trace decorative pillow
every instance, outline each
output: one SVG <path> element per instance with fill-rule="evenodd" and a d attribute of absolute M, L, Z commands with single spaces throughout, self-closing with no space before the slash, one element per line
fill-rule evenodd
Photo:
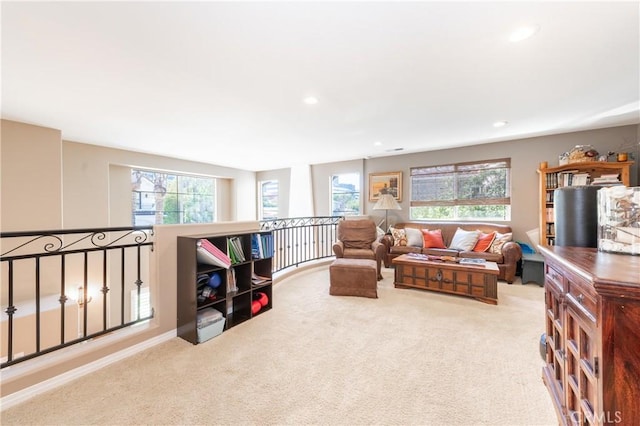
<path fill-rule="evenodd" d="M 489 252 L 496 254 L 502 254 L 502 248 L 505 243 L 512 240 L 512 233 L 507 233 L 503 234 L 496 232 L 495 238 L 489 250 Z"/>
<path fill-rule="evenodd" d="M 479 234 L 479 237 L 477 242 L 473 249 L 474 252 L 487 252 L 491 246 L 496 236 L 496 232 L 495 231 L 485 234 L 478 230 Z"/>
<path fill-rule="evenodd" d="M 394 246 L 406 246 L 407 244 L 407 237 L 405 231 L 405 229 L 399 229 L 391 227 L 390 226 L 390 230 L 394 240 Z"/>
<path fill-rule="evenodd" d="M 451 249 L 463 251 L 471 251 L 477 243 L 479 235 L 479 231 L 468 231 L 458 228 L 455 233 L 451 241 L 449 248 Z"/>
<path fill-rule="evenodd" d="M 380 241 L 385 234 L 384 230 L 382 230 L 378 225 L 376 228 L 377 239 L 375 240 Z"/>
<path fill-rule="evenodd" d="M 423 233 L 424 248 L 446 248 L 442 237 L 442 233 L 440 229 L 435 229 L 437 230 L 430 231 L 426 229 L 421 229 L 422 235 Z"/>
<path fill-rule="evenodd" d="M 423 238 L 422 234 L 419 229 L 413 228 L 404 228 L 407 239 L 407 245 L 409 246 L 422 248 L 424 244 Z"/>

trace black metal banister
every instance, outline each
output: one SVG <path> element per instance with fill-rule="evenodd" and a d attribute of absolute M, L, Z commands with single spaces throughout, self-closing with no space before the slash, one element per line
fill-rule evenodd
<path fill-rule="evenodd" d="M 271 230 L 274 236 L 274 255 L 273 272 L 277 272 L 292 266 L 297 266 L 303 263 L 330 257 L 334 255 L 332 249 L 339 221 L 345 218 L 341 216 L 320 216 L 318 217 L 301 217 L 264 220 L 260 222 L 261 230 Z"/>
<path fill-rule="evenodd" d="M 148 315 L 141 311 L 141 289 L 144 283 L 142 267 L 142 256 L 149 256 L 153 248 L 153 229 L 149 227 L 132 227 L 90 228 L 0 233 L 0 262 L 2 266 L 2 303 L 7 329 L 3 344 L 3 368 L 153 318 L 153 308 Z M 69 295 L 76 291 L 77 317 L 76 336 L 72 338 L 67 327 L 73 319 L 67 314 Z M 51 331 L 43 336 L 43 328 L 51 319 L 51 315 L 57 316 L 60 329 L 59 340 L 52 336 Z M 57 303 L 47 321 L 44 313 L 41 299 L 58 295 Z M 26 318 L 33 314 L 35 326 L 28 326 L 29 320 L 18 320 L 26 315 L 19 313 L 16 303 L 27 308 Z M 136 304 L 128 309 L 137 311 L 135 317 L 126 314 L 126 294 L 130 294 Z M 90 288 L 100 293 L 102 304 L 89 305 L 93 297 Z M 115 286 L 121 293 L 118 301 L 107 299 L 110 291 Z M 113 258 L 108 253 L 119 248 L 121 255 Z M 129 282 L 125 281 L 127 276 L 132 277 Z"/>
<path fill-rule="evenodd" d="M 144 285 L 142 258 L 153 250 L 153 229 L 149 227 L 113 227 L 19 232 L 0 232 L 0 263 L 2 267 L 2 307 L 7 323 L 7 333 L 2 336 L 5 359 L 0 366 L 4 368 L 154 318 L 153 307 L 147 316 L 142 311 L 142 292 Z M 334 256 L 332 246 L 336 239 L 338 223 L 345 218 L 341 216 L 323 216 L 264 220 L 260 222 L 261 229 L 272 231 L 274 238 L 274 252 L 273 273 L 303 263 Z M 56 297 L 56 325 L 60 326 L 59 339 L 43 333 L 46 320 L 41 299 Z M 21 307 L 25 302 L 30 310 L 35 305 L 35 329 L 16 329 L 17 310 L 16 300 Z M 92 305 L 91 313 L 101 310 L 101 315 L 89 315 L 90 288 L 99 291 L 102 303 Z M 74 320 L 69 300 L 74 301 L 72 291 L 77 291 L 78 318 Z M 19 340 L 30 333 L 34 337 L 32 347 Z M 77 320 L 77 333 L 73 338 L 67 330 Z M 135 305 L 129 306 L 130 316 L 126 311 L 128 296 Z M 32 299 L 24 299 L 29 292 L 33 295 Z M 148 246 L 148 252 L 142 249 Z M 58 339 L 55 344 L 49 342 Z"/>

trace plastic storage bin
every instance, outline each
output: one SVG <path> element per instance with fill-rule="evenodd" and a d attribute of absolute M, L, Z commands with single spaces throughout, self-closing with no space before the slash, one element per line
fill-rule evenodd
<path fill-rule="evenodd" d="M 206 341 L 221 334 L 224 328 L 225 323 L 225 319 L 221 312 L 213 308 L 209 308 L 198 312 L 197 319 L 197 324 L 198 344 Z"/>

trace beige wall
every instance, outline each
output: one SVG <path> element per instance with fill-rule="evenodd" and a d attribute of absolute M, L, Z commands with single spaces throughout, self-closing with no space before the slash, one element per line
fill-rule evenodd
<path fill-rule="evenodd" d="M 131 210 L 131 185 L 129 173 L 130 168 L 141 168 L 218 177 L 218 192 L 217 215 L 219 221 L 244 220 L 252 220 L 256 218 L 255 203 L 255 173 L 236 169 L 148 154 L 140 153 L 73 142 L 63 141 L 63 154 L 64 228 L 76 228 L 102 226 L 128 226 L 132 225 Z M 236 193 L 243 193 L 244 197 L 236 197 Z"/>
<path fill-rule="evenodd" d="M 59 229 L 63 225 L 61 200 L 62 196 L 62 165 L 61 132 L 58 130 L 10 121 L 2 120 L 0 124 L 1 130 L 1 169 L 0 202 L 1 206 L 0 219 L 1 228 L 3 232 L 15 231 Z"/>
<path fill-rule="evenodd" d="M 632 125 L 523 139 L 450 149 L 312 165 L 312 176 L 314 215 L 321 216 L 330 215 L 330 177 L 335 174 L 348 173 L 360 173 L 362 177 L 362 215 L 369 215 L 378 221 L 384 217 L 384 211 L 376 211 L 372 209 L 374 203 L 368 201 L 368 174 L 373 173 L 399 171 L 403 172 L 403 194 L 400 211 L 389 211 L 389 223 L 395 223 L 409 220 L 410 192 L 409 168 L 414 167 L 501 158 L 511 158 L 512 172 L 512 216 L 509 225 L 514 229 L 514 238 L 520 241 L 527 241 L 526 231 L 538 228 L 538 177 L 537 168 L 541 162 L 547 161 L 550 166 L 558 165 L 558 156 L 578 145 L 592 144 L 602 155 L 608 151 L 618 151 L 620 146 L 626 141 L 640 141 L 640 125 Z M 288 175 L 285 169 L 271 172 L 258 172 L 257 177 L 262 180 L 273 177 L 279 179 L 283 204 L 288 196 Z M 633 154 L 635 163 L 631 171 L 631 186 L 640 185 L 640 177 L 638 165 L 640 158 L 640 146 L 636 145 L 636 150 Z M 296 194 L 289 194 L 295 199 Z"/>
<path fill-rule="evenodd" d="M 256 172 L 256 194 L 260 196 L 260 189 L 259 187 L 261 182 L 271 180 L 277 180 L 280 196 L 278 202 L 278 218 L 285 218 L 289 217 L 289 202 L 291 169 L 288 168 L 284 169 Z M 260 209 L 258 197 L 256 197 L 256 210 L 259 214 Z"/>
<path fill-rule="evenodd" d="M 313 202 L 315 209 L 315 215 L 320 216 L 329 216 L 332 214 L 331 209 L 331 177 L 336 174 L 359 173 L 361 177 L 361 213 L 365 215 L 367 192 L 367 188 L 365 180 L 365 160 L 360 159 L 348 161 L 312 165 Z"/>

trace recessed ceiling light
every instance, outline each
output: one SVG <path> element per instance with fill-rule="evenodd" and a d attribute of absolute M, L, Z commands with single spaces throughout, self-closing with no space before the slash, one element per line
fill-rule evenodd
<path fill-rule="evenodd" d="M 531 25 L 529 26 L 523 26 L 518 28 L 509 35 L 509 41 L 514 42 L 519 42 L 531 37 L 539 31 L 539 26 L 535 25 Z"/>
<path fill-rule="evenodd" d="M 314 105 L 318 103 L 318 99 L 316 97 L 312 96 L 308 96 L 303 99 L 303 102 L 308 105 Z"/>
<path fill-rule="evenodd" d="M 375 141 L 374 144 L 374 146 L 381 146 L 383 145 L 381 141 Z"/>
<path fill-rule="evenodd" d="M 493 123 L 493 126 L 497 128 L 506 126 L 508 123 L 508 121 L 502 120 L 503 121 L 498 121 Z"/>

